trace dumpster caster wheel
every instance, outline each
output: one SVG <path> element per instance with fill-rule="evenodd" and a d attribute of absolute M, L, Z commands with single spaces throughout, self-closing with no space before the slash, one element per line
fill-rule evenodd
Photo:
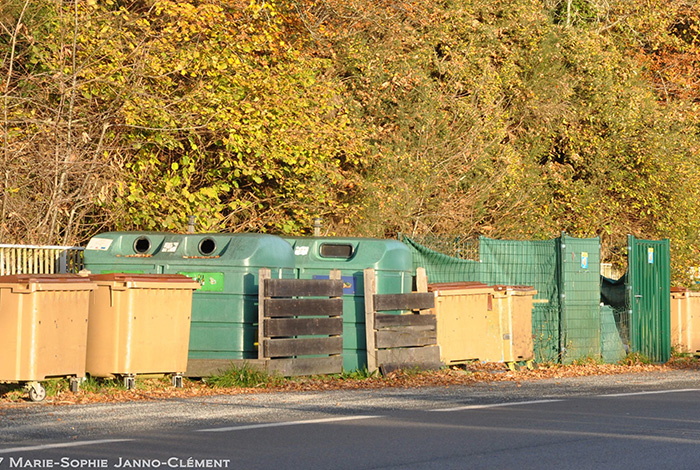
<path fill-rule="evenodd" d="M 173 375 L 172 378 L 172 383 L 175 388 L 182 388 L 183 386 L 183 376 L 181 375 Z"/>
<path fill-rule="evenodd" d="M 35 402 L 39 402 L 43 401 L 46 397 L 46 391 L 42 384 L 38 383 L 33 383 L 29 384 L 28 389 L 29 397 L 30 401 Z"/>
<path fill-rule="evenodd" d="M 70 382 L 69 383 L 70 387 L 70 391 L 73 393 L 77 393 L 79 390 L 81 379 L 77 378 L 70 378 Z"/>
<path fill-rule="evenodd" d="M 127 390 L 131 390 L 135 388 L 135 377 L 133 376 L 125 376 L 124 379 L 124 385 Z"/>

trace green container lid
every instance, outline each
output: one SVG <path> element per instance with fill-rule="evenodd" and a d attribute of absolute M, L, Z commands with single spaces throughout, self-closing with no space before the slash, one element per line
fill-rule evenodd
<path fill-rule="evenodd" d="M 84 261 L 87 269 L 98 267 L 102 271 L 111 268 L 112 272 L 125 266 L 148 266 L 176 262 L 194 266 L 277 267 L 292 268 L 294 264 L 294 256 L 288 243 L 279 237 L 266 234 L 180 234 L 153 232 L 109 232 L 92 237 L 84 252 Z"/>
<path fill-rule="evenodd" d="M 368 238 L 340 237 L 284 237 L 292 246 L 295 258 L 296 268 L 347 269 L 363 270 L 367 268 L 373 268 L 378 271 L 412 271 L 412 255 L 408 247 L 397 240 L 388 240 Z"/>

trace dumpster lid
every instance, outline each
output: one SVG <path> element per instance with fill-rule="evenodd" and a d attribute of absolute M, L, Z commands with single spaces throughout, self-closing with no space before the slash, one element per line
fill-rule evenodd
<path fill-rule="evenodd" d="M 440 290 L 450 290 L 473 289 L 480 289 L 489 287 L 485 284 L 480 282 L 465 281 L 465 282 L 436 283 L 428 284 L 428 291 L 432 292 Z"/>
<path fill-rule="evenodd" d="M 92 282 L 89 278 L 73 274 L 17 274 L 13 275 L 8 275 L 0 276 L 0 284 L 12 284 L 43 283 L 88 283 Z"/>
<path fill-rule="evenodd" d="M 108 273 L 106 274 L 89 275 L 89 279 L 93 281 L 114 282 L 145 282 L 190 283 L 194 282 L 192 278 L 185 275 L 177 274 L 153 274 L 131 273 Z"/>
<path fill-rule="evenodd" d="M 491 286 L 497 291 L 510 290 L 517 291 L 531 291 L 536 289 L 532 286 L 524 285 L 493 285 L 495 286 Z"/>

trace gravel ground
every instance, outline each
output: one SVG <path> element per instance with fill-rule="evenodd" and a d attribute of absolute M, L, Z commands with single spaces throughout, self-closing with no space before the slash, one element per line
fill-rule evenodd
<path fill-rule="evenodd" d="M 151 429 L 170 429 L 186 427 L 205 427 L 219 424 L 272 422 L 293 419 L 310 419 L 316 416 L 366 414 L 382 413 L 387 411 L 432 409 L 473 404 L 522 401 L 606 394 L 675 389 L 700 389 L 700 372 L 692 369 L 679 369 L 605 375 L 483 382 L 461 385 L 316 391 L 294 391 L 202 396 L 194 398 L 174 398 L 159 400 L 65 406 L 26 404 L 0 407 L 0 431 L 4 444 L 32 441 L 99 439 L 126 435 Z"/>

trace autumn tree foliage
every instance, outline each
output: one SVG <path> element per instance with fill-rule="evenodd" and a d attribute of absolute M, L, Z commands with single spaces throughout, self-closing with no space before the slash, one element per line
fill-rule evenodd
<path fill-rule="evenodd" d="M 379 196 L 370 202 L 364 229 L 376 235 L 430 233 L 461 237 L 481 235 L 505 238 L 546 238 L 563 231 L 579 236 L 601 236 L 604 258 L 621 262 L 627 233 L 650 238 L 670 237 L 673 243 L 677 278 L 681 279 L 685 265 L 697 263 L 698 222 L 693 206 L 698 194 L 698 157 L 697 124 L 692 95 L 662 93 L 649 58 L 640 54 L 637 42 L 658 27 L 665 43 L 673 44 L 682 10 L 683 25 L 695 25 L 690 7 L 678 7 L 675 12 L 647 2 L 598 2 L 585 0 L 488 2 L 431 2 L 418 0 L 410 2 L 314 2 L 305 11 L 325 20 L 313 36 L 328 47 L 365 122 L 378 158 L 366 181 Z"/>
<path fill-rule="evenodd" d="M 346 226 L 358 209 L 353 199 L 362 184 L 357 171 L 363 164 L 365 142 L 344 106 L 340 84 L 323 76 L 329 61 L 300 53 L 286 38 L 275 2 L 131 2 L 55 2 L 51 0 L 19 0 L 3 17 L 3 151 L 2 241 L 80 242 L 100 229 L 176 230 L 185 228 L 188 214 L 197 215 L 200 230 L 249 230 L 299 232 L 310 227 L 315 216 Z"/>
<path fill-rule="evenodd" d="M 0 242 L 79 243 L 105 229 L 184 230 L 188 214 L 197 215 L 200 230 L 307 233 L 314 217 L 323 217 L 327 234 L 386 237 L 400 233 L 509 238 L 551 238 L 563 230 L 575 236 L 602 236 L 604 258 L 615 260 L 628 232 L 643 238 L 671 238 L 677 279 L 682 280 L 686 265 L 699 265 L 698 238 L 700 219 L 694 208 L 700 186 L 698 131 L 700 10 L 694 2 L 571 0 L 452 1 L 288 0 L 177 1 L 165 0 L 6 0 L 0 13 L 0 91 L 3 147 L 0 180 Z"/>
<path fill-rule="evenodd" d="M 138 35 L 148 41 L 140 49 L 138 84 L 122 107 L 128 145 L 138 150 L 122 159 L 126 177 L 120 183 L 111 206 L 123 214 L 116 226 L 127 229 L 181 229 L 188 213 L 196 215 L 203 230 L 299 232 L 312 226 L 312 218 L 319 216 L 343 225 L 358 211 L 352 197 L 361 184 L 356 174 L 364 159 L 364 142 L 343 105 L 339 84 L 322 76 L 328 61 L 300 53 L 284 34 L 283 19 L 274 2 L 213 4 L 160 1 L 138 17 L 147 19 L 148 29 Z"/>

